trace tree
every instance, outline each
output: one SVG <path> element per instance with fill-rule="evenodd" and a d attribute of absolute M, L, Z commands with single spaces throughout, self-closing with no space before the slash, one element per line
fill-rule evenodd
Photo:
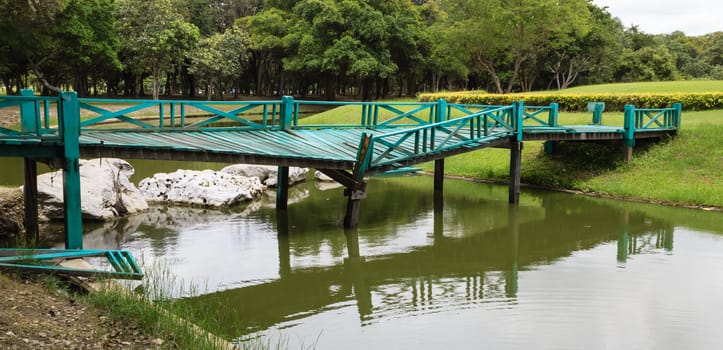
<path fill-rule="evenodd" d="M 352 83 L 361 94 L 363 99 L 371 98 L 371 91 L 375 86 L 379 95 L 383 93 L 390 77 L 400 71 L 400 65 L 406 65 L 401 69 L 406 74 L 411 75 L 415 64 L 423 57 L 419 54 L 423 37 L 418 36 L 418 19 L 409 1 L 401 0 L 382 1 L 372 0 L 302 0 L 295 3 L 290 11 L 293 24 L 285 39 L 288 44 L 289 56 L 283 60 L 285 70 L 291 71 L 301 76 L 314 76 L 318 80 L 320 73 L 325 84 L 327 98 L 333 98 L 338 91 L 344 91 L 344 84 Z M 279 4 L 288 9 L 288 5 Z"/>
<path fill-rule="evenodd" d="M 675 58 L 666 47 L 662 45 L 656 46 L 647 46 L 635 51 L 626 48 L 623 53 L 622 62 L 618 70 L 618 80 L 626 82 L 642 81 L 674 80 L 678 77 L 675 65 Z"/>
<path fill-rule="evenodd" d="M 97 82 L 101 79 L 107 79 L 108 75 L 121 69 L 121 64 L 118 57 L 118 52 L 120 48 L 120 38 L 115 29 L 114 0 L 71 0 L 67 8 L 58 17 L 54 37 L 61 39 L 62 46 L 59 54 L 53 57 L 50 64 L 54 67 L 67 66 L 67 78 L 59 81 L 72 79 L 74 90 L 82 96 L 88 95 L 90 89 L 89 82 L 93 87 L 94 94 L 98 92 Z"/>
<path fill-rule="evenodd" d="M 571 34 L 584 35 L 589 29 L 589 17 L 588 2 L 584 0 L 490 0 L 486 1 L 470 0 L 446 0 L 441 3 L 451 17 L 451 29 L 456 40 L 463 45 L 464 53 L 470 56 L 473 62 L 489 76 L 497 93 L 511 92 L 517 82 L 523 64 L 538 54 L 545 51 L 547 47 L 558 47 L 571 40 Z"/>
<path fill-rule="evenodd" d="M 9 75 L 23 74 L 29 67 L 47 90 L 59 91 L 58 85 L 72 83 L 75 90 L 81 95 L 88 94 L 89 77 L 94 83 L 107 72 L 115 71 L 121 67 L 117 55 L 119 39 L 114 28 L 113 0 L 92 0 L 8 1 L 0 1 L 0 28 L 7 39 L 5 47 L 8 51 L 2 55 L 6 60 L 0 59 L 0 65 L 6 68 L 0 70 Z"/>
<path fill-rule="evenodd" d="M 465 57 L 459 54 L 460 50 L 459 44 L 453 37 L 453 33 L 450 29 L 447 13 L 442 10 L 437 1 L 428 1 L 421 4 L 418 8 L 419 14 L 422 20 L 423 28 L 422 33 L 427 36 L 427 41 L 430 45 L 430 53 L 425 57 L 424 68 L 429 76 L 430 86 L 432 91 L 438 91 L 441 87 L 443 80 L 452 81 L 466 81 L 469 70 L 465 61 Z"/>
<path fill-rule="evenodd" d="M 158 99 L 162 78 L 183 55 L 186 48 L 192 47 L 199 38 L 199 31 L 196 26 L 185 21 L 182 16 L 175 8 L 173 1 L 169 0 L 119 0 L 117 14 L 119 21 L 119 30 L 123 40 L 125 55 L 124 63 L 129 70 L 138 75 L 148 72 L 152 78 L 152 93 L 154 99 Z"/>
<path fill-rule="evenodd" d="M 600 83 L 614 81 L 614 68 L 618 65 L 623 49 L 623 41 L 622 37 L 624 29 L 621 22 L 610 15 L 607 10 L 589 3 L 588 7 L 591 15 L 590 30 L 582 36 L 575 33 L 571 34 L 572 41 L 564 43 L 559 46 L 550 48 L 550 52 L 545 55 L 545 69 L 552 74 L 551 86 L 554 82 L 556 88 L 563 89 L 572 85 L 580 76 L 585 83 Z"/>
<path fill-rule="evenodd" d="M 257 96 L 265 93 L 270 94 L 273 81 L 278 79 L 278 92 L 285 90 L 285 73 L 283 68 L 282 59 L 288 56 L 293 43 L 290 31 L 297 18 L 287 11 L 276 8 L 270 8 L 253 16 L 245 17 L 237 21 L 238 25 L 247 30 L 250 35 L 250 54 L 249 61 L 250 75 L 253 82 L 253 90 Z"/>
<path fill-rule="evenodd" d="M 220 96 L 223 97 L 223 93 L 224 83 L 237 77 L 240 73 L 248 57 L 248 52 L 249 38 L 247 34 L 237 27 L 231 27 L 222 34 L 216 34 L 210 37 L 202 39 L 196 48 L 190 52 L 189 56 L 191 61 L 189 72 L 198 78 L 203 80 L 206 84 L 207 98 L 211 99 L 214 87 L 216 87 Z"/>
<path fill-rule="evenodd" d="M 4 44 L 0 46 L 0 71 L 6 84 L 10 90 L 14 84 L 17 91 L 26 84 L 23 78 L 29 67 L 34 67 L 36 71 L 36 76 L 48 86 L 56 90 L 59 90 L 46 81 L 40 71 L 41 65 L 57 53 L 59 45 L 53 40 L 52 31 L 57 15 L 67 8 L 67 0 L 51 0 L 47 1 L 35 0 L 22 1 L 0 0 L 0 28 L 3 34 L 2 39 Z"/>

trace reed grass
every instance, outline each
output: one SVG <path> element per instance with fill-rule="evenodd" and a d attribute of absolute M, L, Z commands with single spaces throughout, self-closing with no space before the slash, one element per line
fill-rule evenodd
<path fill-rule="evenodd" d="M 136 324 L 148 333 L 165 340 L 163 348 L 176 349 L 222 350 L 237 349 L 285 349 L 286 341 L 282 338 L 275 342 L 255 340 L 235 342 L 220 338 L 213 333 L 213 325 L 218 323 L 217 313 L 212 310 L 201 312 L 190 303 L 180 302 L 185 298 L 197 296 L 200 289 L 196 284 L 186 283 L 175 275 L 167 262 L 155 263 L 145 271 L 146 275 L 141 282 L 124 282 L 122 286 L 117 283 L 104 284 L 100 291 L 88 294 L 85 299 L 113 319 Z"/>

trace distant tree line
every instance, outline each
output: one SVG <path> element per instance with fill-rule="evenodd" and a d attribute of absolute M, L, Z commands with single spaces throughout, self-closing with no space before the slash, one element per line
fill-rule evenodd
<path fill-rule="evenodd" d="M 81 96 L 98 95 L 137 97 L 203 96 L 207 98 L 290 95 L 305 97 L 374 99 L 398 96 L 413 96 L 422 91 L 481 89 L 497 93 L 565 88 L 579 84 L 687 79 L 723 79 L 723 31 L 700 36 L 688 36 L 681 32 L 662 35 L 648 35 L 634 26 L 626 29 L 617 18 L 588 0 L 165 0 L 0 0 L 0 82 L 10 95 L 32 85 L 48 94 L 60 89 L 77 91 Z"/>

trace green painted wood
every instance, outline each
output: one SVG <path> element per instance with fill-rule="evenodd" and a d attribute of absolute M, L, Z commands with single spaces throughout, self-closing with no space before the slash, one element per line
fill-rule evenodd
<path fill-rule="evenodd" d="M 634 147 L 635 143 L 634 132 L 635 134 L 635 121 L 636 117 L 635 112 L 635 107 L 631 105 L 626 105 L 624 111 L 624 131 L 623 142 L 625 146 L 630 147 Z"/>
<path fill-rule="evenodd" d="M 63 92 L 61 95 L 62 127 L 63 131 L 64 155 L 65 160 L 63 169 L 64 183 L 64 221 L 66 237 L 65 245 L 66 249 L 82 249 L 83 244 L 82 233 L 81 199 L 80 194 L 81 189 L 79 167 L 80 151 L 79 147 L 80 125 L 80 108 L 77 96 L 75 92 Z"/>
<path fill-rule="evenodd" d="M 293 97 L 289 96 L 283 96 L 282 98 L 280 126 L 281 130 L 288 130 L 292 126 L 292 122 L 294 105 Z"/>
<path fill-rule="evenodd" d="M 443 99 L 439 99 L 437 102 L 437 109 L 436 118 L 434 121 L 435 123 L 439 123 L 447 120 L 447 112 L 448 110 L 447 101 Z"/>
<path fill-rule="evenodd" d="M 558 125 L 559 105 L 556 103 L 551 103 L 550 106 L 550 111 L 548 119 L 548 126 L 553 127 L 559 126 Z"/>
<path fill-rule="evenodd" d="M 31 249 L 1 248 L 0 253 L 0 268 L 13 269 L 24 271 L 46 273 L 58 273 L 76 276 L 99 277 L 107 277 L 127 279 L 142 279 L 144 274 L 131 253 L 125 250 L 89 250 Z M 114 270 L 82 269 L 63 267 L 55 265 L 43 264 L 44 261 L 84 258 L 89 257 L 105 257 Z"/>
<path fill-rule="evenodd" d="M 39 129 L 40 125 L 39 120 L 39 116 L 36 112 L 36 103 L 38 103 L 36 99 L 27 99 L 26 102 L 23 102 L 20 107 L 20 113 L 21 131 L 24 133 L 30 133 L 39 134 Z M 20 96 L 27 97 L 34 97 L 34 91 L 31 89 L 22 89 L 20 92 Z"/>

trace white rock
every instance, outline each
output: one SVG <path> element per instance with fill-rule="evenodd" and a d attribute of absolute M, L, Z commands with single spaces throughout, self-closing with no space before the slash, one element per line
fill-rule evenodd
<path fill-rule="evenodd" d="M 317 170 L 314 174 L 314 178 L 315 182 L 314 184 L 317 189 L 324 191 L 338 188 L 343 186 L 327 175 Z"/>
<path fill-rule="evenodd" d="M 327 175 L 320 171 L 316 170 L 314 174 L 314 180 L 318 181 L 327 182 L 334 182 L 336 181 Z"/>
<path fill-rule="evenodd" d="M 263 184 L 270 187 L 275 187 L 277 183 L 278 166 L 239 164 L 234 164 L 221 169 L 221 172 L 248 177 L 258 177 Z M 289 185 L 305 181 L 307 175 L 309 171 L 309 168 L 289 167 Z"/>
<path fill-rule="evenodd" d="M 79 165 L 81 188 L 81 210 L 84 218 L 101 219 L 108 219 L 119 216 L 136 213 L 148 209 L 148 205 L 143 196 L 129 180 L 130 176 L 134 173 L 134 168 L 127 162 L 121 159 L 111 158 L 80 160 Z M 64 210 L 63 205 L 63 174 L 61 170 L 37 176 L 39 200 L 41 205 L 40 215 L 53 219 L 62 219 Z"/>
<path fill-rule="evenodd" d="M 178 170 L 172 173 L 159 173 L 150 178 L 143 179 L 139 184 L 140 191 L 148 201 L 163 202 L 167 201 L 176 203 L 206 206 L 228 206 L 252 199 L 262 194 L 265 188 L 257 177 L 246 177 L 223 172 L 208 170 L 201 171 L 183 170 Z"/>

